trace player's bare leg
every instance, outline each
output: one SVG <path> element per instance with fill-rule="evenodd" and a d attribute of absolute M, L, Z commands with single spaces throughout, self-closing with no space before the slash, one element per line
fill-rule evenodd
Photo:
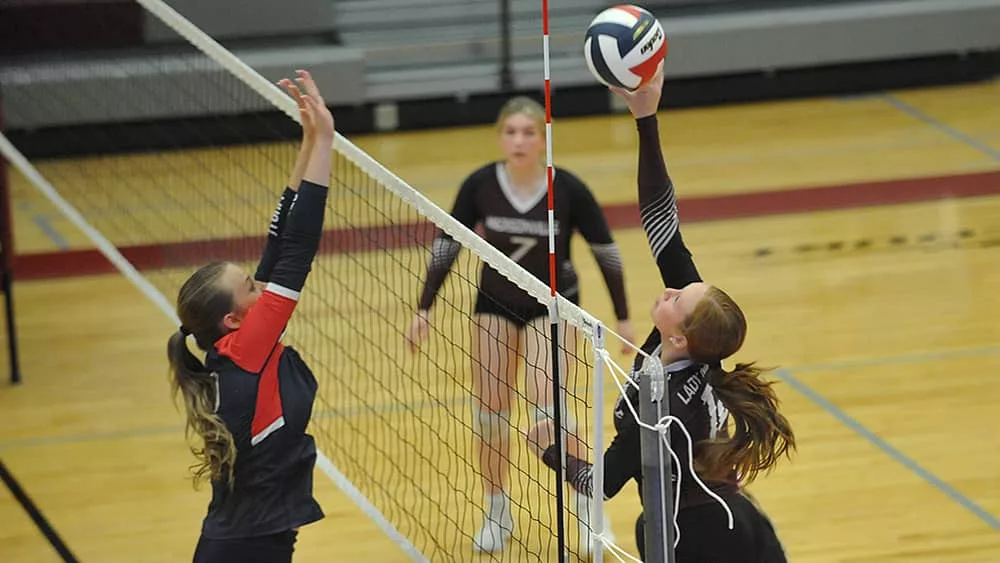
<path fill-rule="evenodd" d="M 510 500 L 507 489 L 509 466 L 510 406 L 517 372 L 518 332 L 516 325 L 498 316 L 481 314 L 474 317 L 472 331 L 473 387 L 475 395 L 473 402 L 473 421 L 476 431 L 480 466 L 486 503 L 483 527 L 473 536 L 473 546 L 476 551 L 495 552 L 503 549 L 513 530 Z"/>

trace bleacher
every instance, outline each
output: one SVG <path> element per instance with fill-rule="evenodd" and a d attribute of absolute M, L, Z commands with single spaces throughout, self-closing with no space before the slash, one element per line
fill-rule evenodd
<path fill-rule="evenodd" d="M 380 122 L 378 108 L 445 99 L 461 105 L 470 98 L 500 94 L 504 43 L 500 0 L 294 0 L 280 3 L 269 0 L 170 0 L 168 4 L 215 38 L 266 77 L 276 79 L 296 66 L 310 66 L 333 105 L 355 109 L 359 130 L 409 127 L 406 118 Z M 653 0 L 644 4 L 662 19 L 671 44 L 668 72 L 669 78 L 711 78 L 753 73 L 768 75 L 788 70 L 945 55 L 957 56 L 1000 51 L 1000 0 L 887 0 L 812 2 L 789 0 Z M 18 104 L 30 97 L 36 107 L 57 106 L 59 97 L 89 89 L 86 81 L 145 81 L 142 73 L 127 77 L 99 73 L 109 58 L 128 57 L 155 62 L 174 73 L 172 80 L 200 80 L 190 65 L 170 63 L 179 56 L 163 39 L 174 34 L 148 18 L 138 23 L 123 15 L 124 38 L 112 47 L 86 48 L 87 29 L 76 29 L 63 48 L 73 50 L 73 65 L 52 66 L 41 57 L 20 57 L 16 41 L 30 41 L 31 34 L 21 27 L 54 23 L 37 17 L 16 19 L 39 0 L 22 0 L 0 6 L 0 20 L 22 32 L 0 37 L 0 77 L 7 130 L 18 131 L 18 116 L 30 110 Z M 606 0 L 551 1 L 551 70 L 555 90 L 594 89 L 582 55 L 583 29 L 598 11 L 617 2 Z M 540 0 L 509 0 L 510 92 L 539 91 L 542 85 Z M 100 124 L 103 120 L 156 119 L 204 114 L 236 115 L 262 109 L 249 106 L 195 108 L 169 104 L 127 116 L 129 104 L 122 104 L 115 115 L 93 114 L 74 118 Z M 56 126 L 72 125 L 56 111 L 32 118 L 32 123 Z M 127 14 L 132 0 L 107 0 L 93 5 L 115 6 Z M 71 72 L 73 66 L 90 65 L 88 72 Z M 607 112 L 607 100 L 590 105 Z M 106 30 L 90 30 L 92 35 L 107 35 Z M 60 0 L 44 2 L 50 10 Z M 123 96 L 139 90 L 122 88 Z M 961 33 L 939 31 L 960 28 Z"/>

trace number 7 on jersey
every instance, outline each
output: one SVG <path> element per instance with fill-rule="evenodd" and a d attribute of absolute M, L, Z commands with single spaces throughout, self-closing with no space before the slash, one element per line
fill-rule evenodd
<path fill-rule="evenodd" d="M 510 240 L 512 244 L 517 245 L 517 247 L 509 256 L 513 261 L 518 262 L 533 248 L 538 244 L 538 239 L 533 237 L 511 236 Z"/>

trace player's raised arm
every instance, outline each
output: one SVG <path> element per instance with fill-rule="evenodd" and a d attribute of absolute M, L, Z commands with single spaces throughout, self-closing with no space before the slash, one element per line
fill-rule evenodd
<path fill-rule="evenodd" d="M 263 367 L 269 353 L 279 339 L 298 301 L 299 293 L 303 288 L 321 239 L 331 172 L 332 146 L 334 135 L 334 120 L 317 88 L 308 73 L 299 70 L 298 79 L 307 92 L 301 96 L 310 121 L 314 124 L 316 139 L 311 148 L 299 188 L 290 206 L 282 229 L 278 254 L 263 293 L 256 305 L 249 311 L 240 328 L 226 344 L 227 350 L 220 350 L 231 357 L 240 358 L 247 364 L 240 367 L 252 372 Z"/>
<path fill-rule="evenodd" d="M 655 78 L 646 85 L 632 92 L 615 88 L 611 89 L 624 99 L 636 120 L 639 138 L 638 177 L 638 197 L 642 222 L 652 251 L 666 286 L 679 289 L 693 282 L 701 281 L 690 252 L 686 247 L 680 232 L 675 191 L 663 157 L 659 136 L 657 113 L 663 82 L 663 75 L 661 70 Z"/>
<path fill-rule="evenodd" d="M 316 141 L 316 131 L 312 113 L 307 106 L 300 90 L 296 84 L 288 79 L 282 79 L 278 84 L 287 90 L 296 102 L 298 107 L 302 129 L 302 138 L 298 155 L 290 174 L 288 183 L 282 194 L 271 218 L 264 249 L 255 274 L 254 279 L 263 283 L 270 281 L 271 274 L 280 254 L 281 237 L 289 210 L 301 183 Z"/>

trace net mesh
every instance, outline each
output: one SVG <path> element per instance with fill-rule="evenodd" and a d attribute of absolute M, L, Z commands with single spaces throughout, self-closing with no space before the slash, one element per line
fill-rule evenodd
<path fill-rule="evenodd" d="M 412 354 L 404 339 L 427 268 L 435 225 L 341 153 L 335 155 L 325 235 L 285 341 L 299 350 L 316 375 L 320 385 L 310 430 L 319 448 L 388 521 L 430 560 L 463 560 L 472 557 L 472 538 L 483 521 L 483 472 L 478 460 L 472 369 L 515 354 L 516 376 L 495 375 L 512 395 L 510 412 L 509 485 L 515 525 L 508 550 L 491 556 L 495 560 L 557 560 L 555 477 L 528 449 L 523 434 L 533 422 L 535 402 L 528 394 L 524 376 L 532 366 L 547 372 L 548 319 L 525 327 L 518 340 L 492 342 L 487 353 L 474 357 L 472 313 L 482 259 L 467 247 L 460 253 L 432 311 L 430 340 Z M 238 78 L 179 37 L 167 50 L 131 57 L 84 54 L 71 59 L 54 54 L 47 63 L 4 67 L 5 107 L 15 142 L 46 156 L 34 161 L 41 173 L 171 301 L 190 272 L 209 260 L 228 259 L 253 272 L 275 202 L 285 184 L 298 148 L 298 127 Z M 565 415 L 575 420 L 578 438 L 591 444 L 593 349 L 583 333 L 564 323 Z M 566 502 L 567 545 L 577 545 L 576 507 Z M 31 198 L 24 180 L 13 183 L 18 198 Z M 66 241 L 68 249 L 88 247 L 83 237 Z M 115 21 L 102 21 L 106 29 L 114 29 Z"/>

